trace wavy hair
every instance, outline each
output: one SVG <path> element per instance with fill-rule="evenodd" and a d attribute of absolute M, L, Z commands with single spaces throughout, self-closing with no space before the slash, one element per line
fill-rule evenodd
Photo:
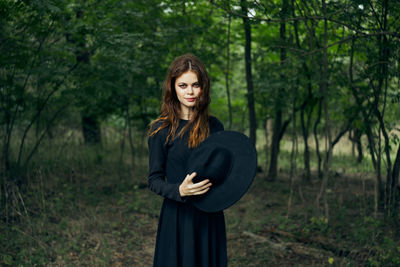
<path fill-rule="evenodd" d="M 192 54 L 185 54 L 176 58 L 170 65 L 165 79 L 163 85 L 163 100 L 159 117 L 151 123 L 150 127 L 149 136 L 152 136 L 156 134 L 161 130 L 170 126 L 170 130 L 166 139 L 166 143 L 178 137 L 182 137 L 186 131 L 190 129 L 190 133 L 188 143 L 189 148 L 193 148 L 196 147 L 209 136 L 210 132 L 208 121 L 209 117 L 210 91 L 210 80 L 208 74 L 204 65 L 197 57 Z M 176 133 L 179 124 L 181 108 L 175 89 L 175 80 L 187 71 L 193 71 L 196 75 L 201 89 L 196 101 L 191 118 L 186 125 L 182 128 L 180 132 Z M 162 122 L 158 128 L 154 129 L 154 125 L 158 122 Z"/>

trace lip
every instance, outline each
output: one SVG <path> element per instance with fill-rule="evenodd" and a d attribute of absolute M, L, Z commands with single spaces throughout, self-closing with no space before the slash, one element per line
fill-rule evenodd
<path fill-rule="evenodd" d="M 186 98 L 185 97 L 186 101 L 191 102 L 193 102 L 197 99 L 195 98 Z"/>

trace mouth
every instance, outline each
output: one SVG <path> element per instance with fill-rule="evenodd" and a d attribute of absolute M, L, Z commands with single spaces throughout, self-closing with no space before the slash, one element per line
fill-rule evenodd
<path fill-rule="evenodd" d="M 197 99 L 195 98 L 186 98 L 185 97 L 186 101 L 191 102 L 193 102 Z"/>

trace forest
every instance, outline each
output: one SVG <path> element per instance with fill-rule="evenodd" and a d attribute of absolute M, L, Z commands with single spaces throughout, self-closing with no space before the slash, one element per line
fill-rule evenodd
<path fill-rule="evenodd" d="M 247 194 L 236 204 L 225 211 L 229 266 L 400 266 L 400 1 L 377 0 L 75 0 L 0 0 L 0 266 L 152 266 L 156 232 L 162 198 L 147 189 L 148 151 L 147 143 L 149 124 L 158 117 L 162 98 L 162 85 L 169 65 L 179 54 L 192 53 L 203 61 L 211 78 L 211 113 L 223 122 L 225 129 L 246 133 L 256 146 L 258 157 L 258 172 Z"/>

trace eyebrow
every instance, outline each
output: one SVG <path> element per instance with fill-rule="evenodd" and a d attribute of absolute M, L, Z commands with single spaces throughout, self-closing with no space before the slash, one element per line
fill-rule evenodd
<path fill-rule="evenodd" d="M 188 84 L 184 82 L 183 82 L 179 82 L 179 84 Z M 193 84 L 200 83 L 197 81 L 195 82 L 191 84 Z"/>

